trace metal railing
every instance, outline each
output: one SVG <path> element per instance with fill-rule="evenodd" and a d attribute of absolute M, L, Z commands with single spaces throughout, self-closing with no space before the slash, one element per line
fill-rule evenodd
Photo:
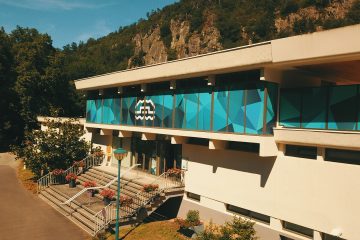
<path fill-rule="evenodd" d="M 110 204 L 106 206 L 101 210 L 93 216 L 94 226 L 93 232 L 93 236 L 94 236 L 100 231 L 104 228 L 112 221 L 116 218 L 116 205 L 115 207 L 113 203 L 110 203 Z"/>
<path fill-rule="evenodd" d="M 113 178 L 110 182 L 103 186 L 93 187 L 88 187 L 83 189 L 70 198 L 66 201 L 60 204 L 62 204 L 62 205 L 71 203 L 74 200 L 85 192 L 89 190 L 95 190 L 100 189 L 107 188 L 112 185 L 112 184 L 118 180 L 118 177 Z M 140 164 L 136 164 L 128 169 L 123 173 L 120 174 L 120 178 L 125 175 Z"/>
<path fill-rule="evenodd" d="M 63 174 L 59 175 L 55 175 L 51 172 L 38 179 L 37 183 L 37 187 L 38 193 L 50 185 L 57 184 L 65 183 L 65 176 L 70 173 L 76 174 L 77 175 L 81 174 L 84 170 L 91 168 L 91 167 L 96 165 L 100 165 L 103 160 L 103 157 L 96 156 L 92 155 L 88 156 L 82 160 L 84 164 L 84 166 L 82 167 L 72 166 L 65 170 Z"/>

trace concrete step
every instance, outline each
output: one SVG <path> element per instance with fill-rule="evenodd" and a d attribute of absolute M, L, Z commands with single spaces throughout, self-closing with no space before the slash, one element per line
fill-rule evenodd
<path fill-rule="evenodd" d="M 79 219 L 74 216 L 75 211 L 70 214 L 66 211 L 74 211 L 70 208 L 68 208 L 63 206 L 59 206 L 59 205 L 55 203 L 56 201 L 51 195 L 46 192 L 42 192 L 39 196 L 40 200 L 41 199 L 52 207 L 57 211 L 63 215 L 69 220 L 75 224 L 86 232 L 91 235 L 93 234 L 93 230 L 87 225 L 83 224 L 83 222 L 78 220 Z"/>

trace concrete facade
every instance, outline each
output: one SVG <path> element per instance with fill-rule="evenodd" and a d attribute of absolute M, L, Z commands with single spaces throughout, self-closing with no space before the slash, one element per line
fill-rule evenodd
<path fill-rule="evenodd" d="M 262 239 L 279 239 L 280 235 L 292 239 L 336 239 L 330 236 L 338 236 L 344 239 L 359 239 L 360 231 L 357 216 L 360 212 L 360 208 L 357 204 L 360 200 L 360 163 L 353 159 L 345 163 L 327 156 L 327 149 L 352 151 L 338 153 L 335 157 L 359 156 L 360 147 L 359 114 L 352 119 L 338 120 L 338 116 L 332 117 L 333 112 L 342 112 L 336 106 L 338 98 L 331 98 L 333 92 L 342 91 L 331 87 L 353 84 L 354 98 L 348 102 L 359 102 L 360 62 L 360 24 L 343 28 L 276 40 L 259 44 L 212 53 L 190 58 L 83 79 L 75 82 L 77 89 L 95 93 L 101 89 L 115 88 L 141 84 L 141 90 L 144 86 L 160 82 L 170 82 L 170 90 L 174 88 L 174 81 L 181 81 L 186 78 L 202 77 L 211 85 L 219 83 L 208 80 L 221 74 L 254 70 L 259 71 L 259 77 L 251 80 L 257 83 L 266 81 L 277 84 L 279 92 L 274 114 L 276 121 L 272 133 L 260 132 L 256 134 L 222 132 L 213 130 L 213 119 L 209 130 L 205 131 L 177 128 L 172 123 L 171 127 L 161 127 L 121 124 L 105 124 L 101 122 L 85 121 L 84 126 L 91 133 L 87 136 L 95 145 L 102 146 L 105 152 L 117 142 L 131 153 L 122 164 L 129 166 L 136 163 L 141 158 L 148 166 L 155 160 L 157 172 L 165 171 L 170 165 L 161 168 L 161 152 L 156 144 L 156 152 L 149 157 L 143 152 L 138 154 L 133 139 L 147 143 L 161 141 L 174 145 L 181 145 L 181 166 L 185 171 L 185 194 L 179 210 L 179 216 L 184 217 L 189 209 L 199 209 L 203 220 L 221 224 L 232 217 L 235 213 L 227 209 L 231 206 L 268 217 L 269 221 L 264 222 L 253 217 L 258 235 Z M 307 120 L 306 104 L 302 102 L 299 122 L 283 122 L 281 111 L 287 111 L 280 107 L 282 98 L 288 89 L 300 92 L 305 88 L 318 87 L 322 90 L 328 90 L 325 114 L 321 121 L 317 116 Z M 295 224 L 308 229 L 312 233 L 305 236 L 302 230 L 291 230 L 287 223 Z M 216 88 L 212 92 L 211 116 L 213 118 L 216 101 Z M 299 151 L 294 156 L 285 149 L 294 144 Z M 199 201 L 187 196 L 188 192 L 199 196 Z M 340 129 L 329 129 L 336 123 Z M 231 110 L 228 106 L 226 112 L 227 119 Z M 268 99 L 263 98 L 263 102 L 266 107 Z M 313 105 L 317 105 L 317 100 L 313 100 Z M 345 111 L 353 112 L 350 108 Z M 250 218 L 240 213 L 245 218 Z"/>

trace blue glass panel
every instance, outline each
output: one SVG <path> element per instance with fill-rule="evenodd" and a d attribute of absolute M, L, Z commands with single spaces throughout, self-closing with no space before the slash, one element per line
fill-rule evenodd
<path fill-rule="evenodd" d="M 163 96 L 161 95 L 154 95 L 152 96 L 147 96 L 146 98 L 147 102 L 146 105 L 150 107 L 150 111 L 154 111 L 154 114 L 151 114 L 151 117 L 149 117 L 145 120 L 146 122 L 146 126 L 150 126 L 161 127 L 162 122 L 163 106 Z"/>
<path fill-rule="evenodd" d="M 244 96 L 245 90 L 238 87 L 233 87 L 229 92 L 229 104 L 228 125 L 228 132 L 244 133 L 244 112 L 245 114 Z"/>
<path fill-rule="evenodd" d="M 322 88 L 308 88 L 304 89 L 303 93 L 302 102 L 302 128 L 309 128 L 324 129 L 326 126 L 326 88 Z"/>
<path fill-rule="evenodd" d="M 127 122 L 128 125 L 135 125 L 135 108 L 137 101 L 136 102 L 137 98 L 135 97 L 129 97 L 128 99 L 129 103 L 128 101 L 129 107 L 129 112 Z M 139 124 L 139 125 L 141 125 L 143 124 L 140 124 L 141 122 L 140 120 Z"/>
<path fill-rule="evenodd" d="M 358 111 L 357 86 L 355 85 L 348 86 L 338 86 L 329 88 L 329 98 L 328 121 L 328 128 L 338 130 L 356 130 L 356 124 Z"/>
<path fill-rule="evenodd" d="M 95 123 L 101 123 L 102 117 L 102 99 L 96 99 L 96 112 Z"/>
<path fill-rule="evenodd" d="M 226 90 L 216 90 L 218 91 L 214 91 L 214 96 L 213 123 L 213 131 L 226 131 L 227 127 L 227 115 L 228 95 L 228 91 Z"/>
<path fill-rule="evenodd" d="M 197 127 L 197 122 L 198 104 L 198 93 L 187 93 L 185 94 L 186 102 L 186 106 L 185 110 L 186 118 L 185 116 L 186 122 L 186 128 L 189 129 L 196 129 Z"/>
<path fill-rule="evenodd" d="M 267 94 L 268 92 L 267 100 L 266 119 L 266 133 L 271 134 L 273 133 L 273 127 L 275 127 L 276 123 L 277 106 L 278 98 L 278 84 L 274 83 L 267 83 Z"/>
<path fill-rule="evenodd" d="M 119 98 L 115 98 L 114 100 L 114 104 L 113 109 L 114 117 L 113 124 L 120 124 L 121 114 L 120 108 L 121 106 L 121 99 Z"/>
<path fill-rule="evenodd" d="M 91 99 L 90 99 L 88 100 L 87 101 L 87 113 L 86 118 L 87 116 L 87 122 L 95 122 L 96 116 L 96 105 L 95 100 Z"/>
<path fill-rule="evenodd" d="M 127 97 L 124 97 L 120 100 L 122 100 L 121 107 L 121 124 L 127 125 L 125 124 L 127 124 L 127 120 L 129 117 L 128 118 L 129 112 L 129 102 Z"/>
<path fill-rule="evenodd" d="M 281 90 L 280 99 L 280 125 L 284 126 L 285 127 L 300 127 L 301 102 L 301 94 L 300 90 L 291 90 L 283 89 Z"/>
<path fill-rule="evenodd" d="M 103 100 L 103 112 L 102 123 L 107 124 L 112 124 L 115 118 L 112 108 L 113 108 L 113 99 L 111 98 L 107 98 Z"/>
<path fill-rule="evenodd" d="M 246 95 L 246 126 L 245 133 L 254 134 L 261 134 L 262 132 L 263 126 L 263 122 L 264 100 L 264 87 L 262 86 L 258 86 L 257 89 L 248 89 Z"/>
<path fill-rule="evenodd" d="M 185 123 L 184 119 L 185 113 L 185 101 L 184 94 L 180 92 L 178 93 L 176 93 L 175 110 L 175 124 L 174 128 L 185 128 Z"/>
<path fill-rule="evenodd" d="M 163 96 L 164 100 L 164 102 L 163 107 L 164 105 L 163 112 L 163 127 L 168 128 L 172 128 L 173 114 L 174 106 L 173 97 L 174 96 L 169 93 L 169 94 Z"/>
<path fill-rule="evenodd" d="M 198 130 L 210 130 L 211 118 L 211 99 L 212 95 L 211 93 L 211 89 L 208 89 L 208 91 L 200 91 L 199 96 L 199 104 L 198 123 Z"/>
<path fill-rule="evenodd" d="M 142 95 L 142 97 L 135 98 L 134 115 L 134 121 L 135 125 L 139 126 L 143 126 L 145 122 L 145 118 L 147 119 L 151 118 L 153 114 L 151 114 L 152 110 L 152 106 L 151 108 L 150 105 L 147 104 L 145 99 Z M 131 113 L 131 109 L 130 107 L 130 111 Z"/>

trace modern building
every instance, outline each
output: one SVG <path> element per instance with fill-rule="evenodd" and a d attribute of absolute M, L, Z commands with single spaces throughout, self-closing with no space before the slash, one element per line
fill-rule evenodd
<path fill-rule="evenodd" d="M 103 147 L 109 155 L 105 161 L 115 167 L 117 163 L 110 151 L 121 146 L 130 152 L 122 163 L 125 167 L 140 163 L 139 170 L 158 176 L 172 167 L 185 169 L 185 192 L 177 215 L 183 217 L 189 209 L 198 209 L 203 220 L 221 224 L 236 214 L 255 221 L 258 234 L 261 239 L 324 239 L 360 239 L 360 147 L 360 24 L 342 28 L 269 41 L 173 61 L 96 76 L 75 81 L 76 89 L 86 92 L 87 101 L 85 126 L 93 143 Z"/>

